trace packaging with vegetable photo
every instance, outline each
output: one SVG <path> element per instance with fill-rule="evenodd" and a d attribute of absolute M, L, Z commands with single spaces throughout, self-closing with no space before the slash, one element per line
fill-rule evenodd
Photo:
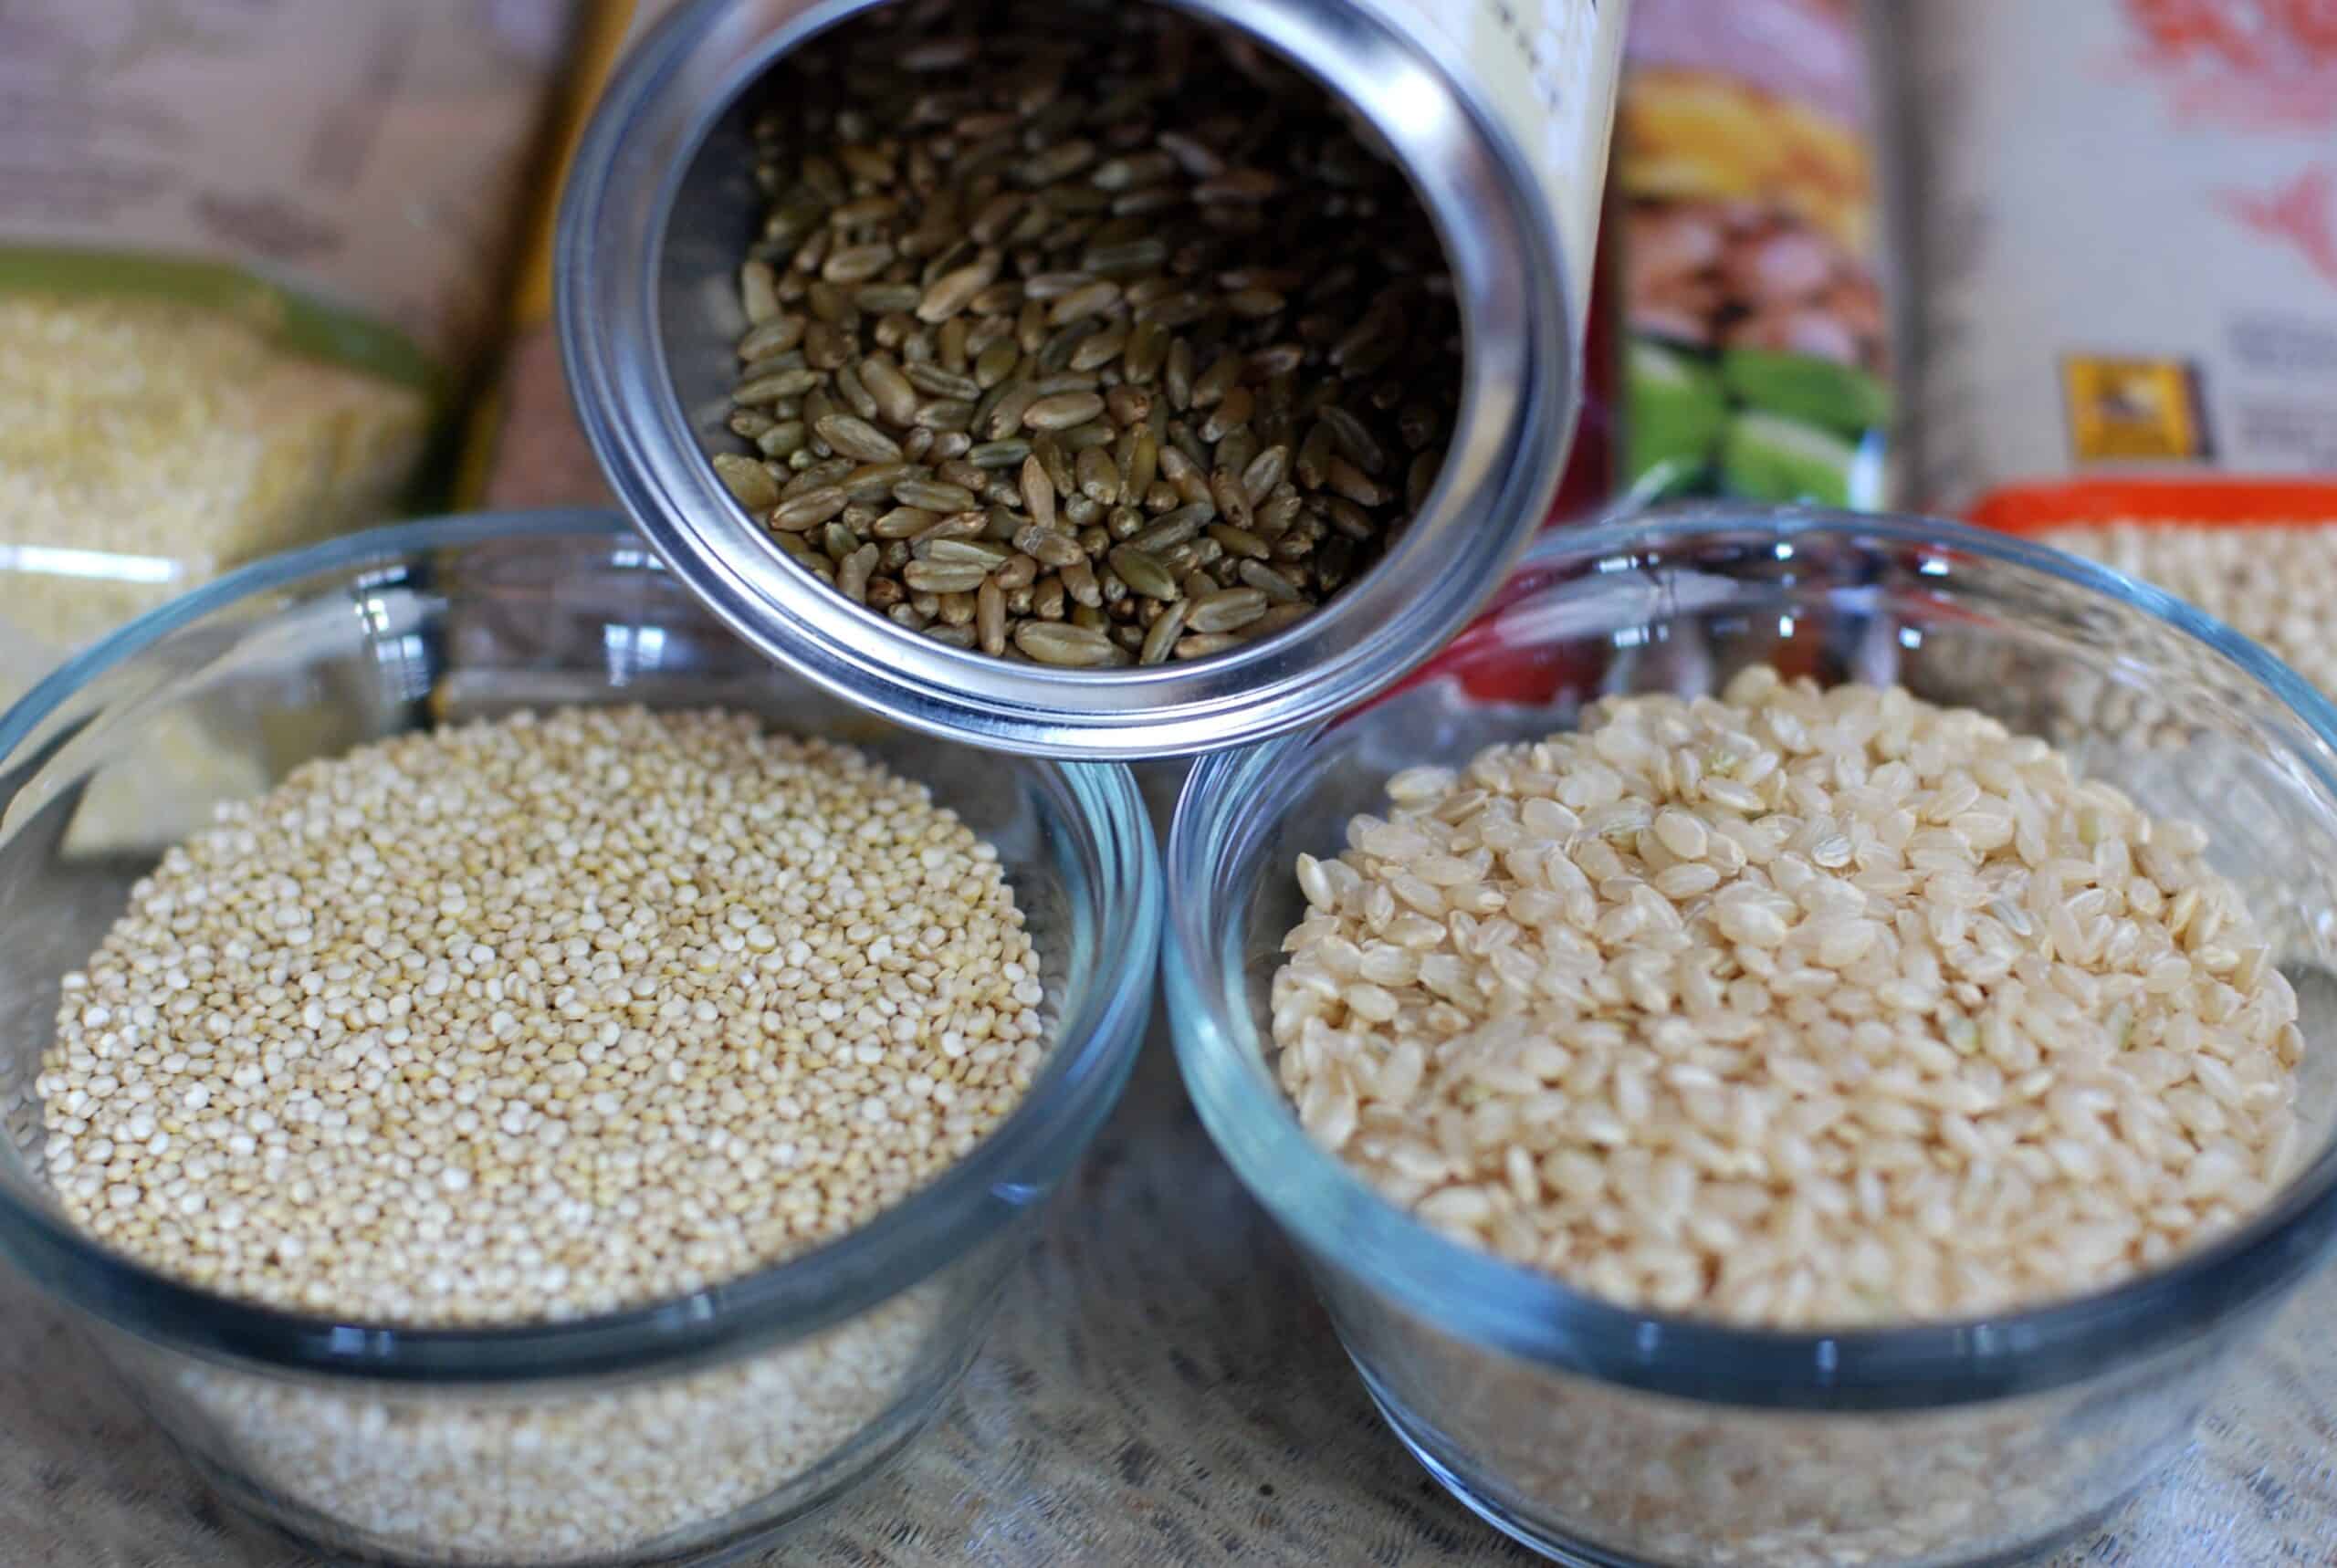
<path fill-rule="evenodd" d="M 1886 502 L 1885 436 L 1892 416 L 1891 359 L 1879 263 L 1880 204 L 1864 35 L 1853 0 L 1640 0 L 1630 22 L 1616 143 L 1613 225 L 1624 332 L 1619 482 L 1635 500 L 1714 495 L 1872 508 Z"/>

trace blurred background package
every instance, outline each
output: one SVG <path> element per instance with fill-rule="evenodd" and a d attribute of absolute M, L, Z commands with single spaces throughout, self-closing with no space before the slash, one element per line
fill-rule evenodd
<path fill-rule="evenodd" d="M 499 324 L 519 211 L 576 16 L 566 0 L 14 0 L 0 8 L 0 701 L 11 701 L 63 657 L 128 617 L 247 559 L 367 525 L 430 495 L 439 434 Z M 87 847 L 174 836 L 204 802 L 146 799 L 129 778 L 97 784 L 74 829 Z M 191 728 L 183 743 L 224 769 L 227 753 Z M 257 781 L 220 778 L 221 795 Z"/>
<path fill-rule="evenodd" d="M 508 335 L 491 378 L 466 423 L 456 498 L 460 507 L 499 510 L 562 506 L 613 507 L 615 503 L 570 403 L 552 320 L 552 247 L 559 201 L 577 143 L 614 66 L 632 38 L 675 7 L 678 0 L 582 0 L 572 58 L 554 114 L 548 158 L 531 204 L 516 268 L 508 315 Z"/>
<path fill-rule="evenodd" d="M 1901 78 L 1920 315 L 1911 444 L 1921 504 L 2097 558 L 2195 601 L 2336 692 L 2337 518 L 2337 6 L 2304 0 L 1898 0 L 1888 16 Z"/>
<path fill-rule="evenodd" d="M 1886 435 L 1892 417 L 1892 361 L 1881 267 L 1882 205 L 1875 146 L 1871 53 L 1858 0 L 1639 0 L 1631 16 L 1613 169 L 1609 225 L 1624 329 L 1619 485 L 1635 503 L 1700 495 L 1872 508 L 1890 502 Z"/>

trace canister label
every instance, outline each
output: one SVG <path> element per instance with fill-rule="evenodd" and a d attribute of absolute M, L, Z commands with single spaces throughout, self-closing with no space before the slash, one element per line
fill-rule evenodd
<path fill-rule="evenodd" d="M 1487 89 L 1487 96 L 1531 163 L 1554 214 L 1577 340 L 1585 326 L 1629 0 L 1377 0 L 1384 9 L 1442 36 L 1458 47 L 1462 63 Z"/>

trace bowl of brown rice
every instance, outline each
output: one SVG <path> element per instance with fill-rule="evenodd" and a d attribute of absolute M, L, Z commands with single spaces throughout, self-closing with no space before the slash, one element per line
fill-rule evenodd
<path fill-rule="evenodd" d="M 224 1497 L 337 1561 L 526 1565 L 724 1562 L 860 1480 L 915 1437 L 969 1363 L 1046 1201 L 1119 1095 L 1144 1031 L 1158 916 L 1156 841 L 1125 768 L 1004 759 L 969 768 L 959 748 L 878 723 L 778 672 L 720 629 L 614 517 L 568 512 L 429 521 L 367 533 L 240 570 L 96 644 L 0 720 L 0 878 L 10 914 L 0 950 L 11 1028 L 0 1053 L 0 1252 L 107 1355 L 173 1441 Z M 155 858 L 79 854 L 71 827 L 109 773 L 170 774 L 167 717 L 190 705 L 246 718 L 255 791 L 188 800 L 210 824 Z"/>
<path fill-rule="evenodd" d="M 1221 1151 L 1303 1254 L 1371 1396 L 1407 1448 L 1464 1503 L 1520 1541 L 1565 1563 L 1742 1567 L 1977 1563 L 2030 1552 L 2101 1518 L 2181 1449 L 2228 1355 L 2331 1249 L 2337 1196 L 2337 714 L 2296 674 L 2214 620 L 2135 580 L 2033 544 L 1938 521 L 1707 508 L 1546 537 L 1476 626 L 1402 688 L 1317 729 L 1201 761 L 1182 797 L 1170 841 L 1166 984 L 1187 1084 Z"/>

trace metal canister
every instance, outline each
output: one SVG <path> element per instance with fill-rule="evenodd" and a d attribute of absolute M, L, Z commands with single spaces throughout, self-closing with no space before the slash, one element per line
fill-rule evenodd
<path fill-rule="evenodd" d="M 1405 171 L 1440 234 L 1461 312 L 1465 346 L 1462 408 L 1440 480 L 1422 510 L 1376 568 L 1282 634 L 1210 660 L 1108 671 L 1067 671 L 996 660 L 924 639 L 847 601 L 794 566 L 728 495 L 707 461 L 724 448 L 732 343 L 744 325 L 731 279 L 758 223 L 745 99 L 767 70 L 813 37 L 884 0 L 691 0 L 639 41 L 613 80 L 578 152 L 559 227 L 557 316 L 572 392 L 602 465 L 654 549 L 724 621 L 761 651 L 890 719 L 999 749 L 1107 759 L 1178 755 L 1256 739 L 1340 711 L 1395 680 L 1462 626 L 1543 520 L 1577 421 L 1588 291 L 1627 0 L 1160 0 L 1249 37 L 1301 68 L 1370 130 Z"/>

